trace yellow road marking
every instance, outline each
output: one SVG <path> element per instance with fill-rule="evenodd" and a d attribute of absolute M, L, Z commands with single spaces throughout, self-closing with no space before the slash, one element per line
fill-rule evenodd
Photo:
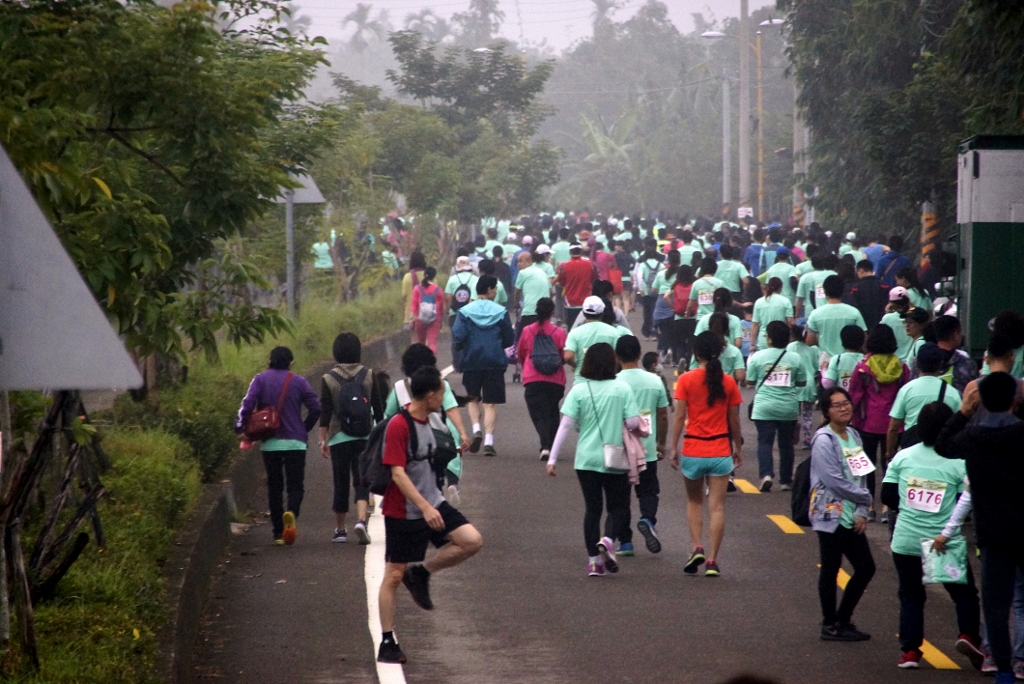
<path fill-rule="evenodd" d="M 735 478 L 734 483 L 741 492 L 748 494 L 761 494 L 759 488 L 747 480 L 739 478 Z"/>
<path fill-rule="evenodd" d="M 768 518 L 778 526 L 781 530 L 787 534 L 804 534 L 804 530 L 785 515 L 767 515 Z"/>
<path fill-rule="evenodd" d="M 921 647 L 923 658 L 936 669 L 945 670 L 960 670 L 961 668 L 947 656 L 926 640 L 924 640 Z"/>

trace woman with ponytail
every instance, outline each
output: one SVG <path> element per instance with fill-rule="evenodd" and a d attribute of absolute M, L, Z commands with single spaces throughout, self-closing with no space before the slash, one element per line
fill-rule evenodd
<path fill-rule="evenodd" d="M 725 527 L 724 504 L 729 477 L 733 469 L 741 465 L 742 438 L 738 408 L 742 402 L 737 382 L 730 376 L 724 374 L 720 358 L 725 345 L 720 337 L 711 331 L 705 331 L 696 337 L 693 348 L 699 367 L 680 376 L 677 382 L 674 397 L 677 401 L 669 450 L 673 469 L 682 469 L 687 493 L 687 514 L 693 550 L 684 568 L 686 574 L 695 574 L 701 564 L 707 562 L 705 576 L 719 577 L 718 555 L 721 545 Z M 709 531 L 710 552 L 706 557 L 702 543 L 703 509 L 706 487 L 708 492 L 710 520 Z"/>
<path fill-rule="evenodd" d="M 667 256 L 667 267 L 657 274 L 651 289 L 658 294 L 652 315 L 654 327 L 658 338 L 658 352 L 664 364 L 671 337 L 671 331 L 675 315 L 671 301 L 666 296 L 671 294 L 680 264 L 680 253 L 676 250 L 670 250 Z"/>
<path fill-rule="evenodd" d="M 769 279 L 764 288 L 764 296 L 756 301 L 754 305 L 752 321 L 750 353 L 751 357 L 758 349 L 765 349 L 767 344 L 766 328 L 773 321 L 783 321 L 787 326 L 791 326 L 795 323 L 793 303 L 781 293 L 783 288 L 783 283 L 780 278 L 774 277 Z"/>
<path fill-rule="evenodd" d="M 697 323 L 694 333 L 695 336 L 709 329 L 710 320 L 714 313 L 720 313 L 727 316 L 728 322 L 728 330 L 726 334 L 726 344 L 733 344 L 738 350 L 742 343 L 742 327 L 740 318 L 728 312 L 733 306 L 732 293 L 724 287 L 714 290 L 713 297 L 714 312 L 703 316 Z"/>

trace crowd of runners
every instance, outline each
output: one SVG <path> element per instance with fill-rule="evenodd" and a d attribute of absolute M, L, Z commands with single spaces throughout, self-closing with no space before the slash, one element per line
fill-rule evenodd
<path fill-rule="evenodd" d="M 860 641 L 871 638 L 852 622 L 855 608 L 877 569 L 865 532 L 870 523 L 887 524 L 899 586 L 899 668 L 916 668 L 923 656 L 925 584 L 942 584 L 956 605 L 959 651 L 1001 683 L 1024 678 L 1024 441 L 1024 397 L 1024 316 L 1004 310 L 990 322 L 991 336 L 982 366 L 963 352 L 960 320 L 934 310 L 935 285 L 946 275 L 935 265 L 912 263 L 899 236 L 836 235 L 814 224 L 807 229 L 557 214 L 492 227 L 461 248 L 445 282 L 420 252 L 412 251 L 402 285 L 411 343 L 402 356 L 402 380 L 362 365 L 359 338 L 343 332 L 334 343 L 335 366 L 315 389 L 290 371 L 291 351 L 274 349 L 268 369 L 253 378 L 234 429 L 253 438 L 248 426 L 276 410 L 276 433 L 261 440 L 274 542 L 292 544 L 303 494 L 306 435 L 319 424 L 319 448 L 334 467 L 335 542 L 347 542 L 351 488 L 355 493 L 354 534 L 360 544 L 371 543 L 366 523 L 374 505 L 371 489 L 383 494 L 386 573 L 380 590 L 381 662 L 406 662 L 393 630 L 397 588 L 403 583 L 419 607 L 431 610 L 429 577 L 478 553 L 484 539 L 459 510 L 463 455 L 512 456 L 510 448 L 498 440 L 509 365 L 522 392 L 538 438 L 535 455 L 553 478 L 570 462 L 583 496 L 585 572 L 595 578 L 617 573 L 621 558 L 635 554 L 630 498 L 635 494 L 640 512 L 634 526 L 649 553 L 658 553 L 659 467 L 682 471 L 686 487 L 690 553 L 681 573 L 720 577 L 727 493 L 736 489 L 733 474 L 745 457 L 756 459 L 759 490 L 792 492 L 794 522 L 814 528 L 820 547 L 821 640 Z M 437 366 L 437 345 L 446 321 L 460 387 L 451 387 Z M 844 556 L 855 569 L 837 606 L 836 581 Z M 745 449 L 740 427 L 745 420 L 756 426 L 757 444 Z M 968 554 L 976 547 L 980 555 L 981 600 Z M 974 526 L 971 549 L 961 529 L 970 515 Z M 740 387 L 754 388 L 743 417 Z M 643 315 L 636 331 L 627 317 L 635 309 Z M 643 354 L 642 341 L 656 341 L 656 350 Z"/>

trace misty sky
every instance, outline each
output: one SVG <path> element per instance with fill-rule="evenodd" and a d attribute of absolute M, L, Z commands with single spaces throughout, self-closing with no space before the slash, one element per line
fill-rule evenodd
<path fill-rule="evenodd" d="M 516 0 L 500 0 L 505 16 L 502 31 L 503 35 L 517 42 L 520 36 L 520 16 L 523 37 L 530 42 L 537 42 L 544 39 L 559 52 L 580 38 L 589 37 L 592 31 L 592 17 L 593 5 L 590 0 L 518 0 L 518 12 Z M 351 24 L 348 30 L 341 29 L 342 19 L 354 9 L 360 0 L 294 0 L 294 4 L 302 8 L 300 13 L 313 19 L 311 34 L 334 38 L 345 37 L 351 33 Z M 701 11 L 708 18 L 724 19 L 739 14 L 739 0 L 662 0 L 669 8 L 671 20 L 684 33 L 694 29 L 690 14 Z M 381 9 L 388 9 L 391 23 L 399 28 L 407 15 L 429 6 L 438 15 L 445 18 L 468 9 L 469 0 L 436 0 L 430 3 L 419 0 L 361 0 L 372 5 L 375 14 Z M 612 16 L 618 21 L 629 18 L 646 0 L 624 0 L 624 8 Z M 774 0 L 750 0 L 750 11 L 774 4 Z"/>

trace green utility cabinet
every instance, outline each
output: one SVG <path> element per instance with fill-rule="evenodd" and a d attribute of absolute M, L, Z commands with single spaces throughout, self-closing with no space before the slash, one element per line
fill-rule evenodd
<path fill-rule="evenodd" d="M 972 357 L 979 358 L 983 356 L 989 337 L 988 323 L 998 311 L 1010 308 L 1024 313 L 1024 136 L 979 135 L 962 142 L 959 149 L 957 222 L 959 228 L 958 315 L 964 327 L 965 348 Z"/>

